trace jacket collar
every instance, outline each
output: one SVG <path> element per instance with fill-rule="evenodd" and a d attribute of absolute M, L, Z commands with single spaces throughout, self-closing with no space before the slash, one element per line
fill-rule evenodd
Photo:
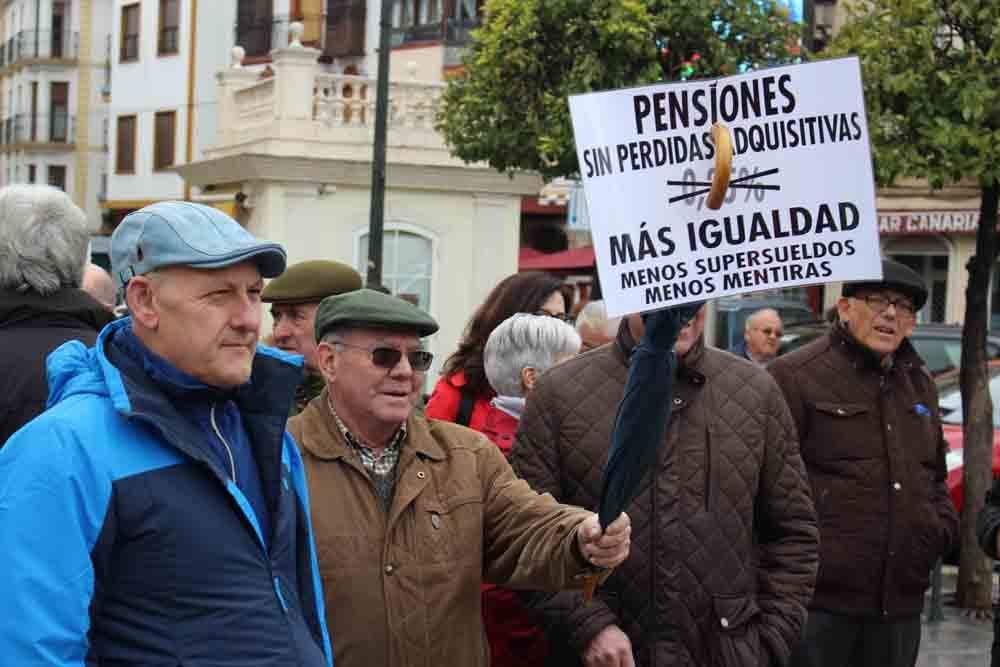
<path fill-rule="evenodd" d="M 0 289 L 0 327 L 8 326 L 33 319 L 60 317 L 70 321 L 78 321 L 98 331 L 115 319 L 114 315 L 87 293 L 82 290 L 74 288 L 63 288 L 50 295 L 43 296 L 32 291 L 21 291 L 9 289 Z"/>
<path fill-rule="evenodd" d="M 690 380 L 695 384 L 703 384 L 705 380 L 705 375 L 700 369 L 704 358 L 705 348 L 704 337 L 702 334 L 688 353 L 680 357 L 677 372 L 678 377 Z M 623 365 L 628 365 L 633 351 L 638 344 L 634 338 L 629 327 L 627 318 L 622 318 L 614 344 L 616 355 Z"/>
<path fill-rule="evenodd" d="M 832 347 L 841 351 L 848 359 L 854 367 L 882 373 L 889 372 L 897 368 L 908 370 L 915 366 L 918 367 L 924 364 L 908 338 L 904 338 L 896 352 L 892 354 L 888 365 L 884 364 L 882 359 L 869 348 L 857 341 L 845 326 L 837 322 L 830 327 L 829 337 Z"/>
<path fill-rule="evenodd" d="M 301 420 L 312 437 L 304 437 L 298 444 L 319 459 L 332 460 L 351 457 L 352 453 L 350 447 L 336 423 L 336 419 L 330 407 L 328 389 L 324 388 L 320 395 L 309 403 L 296 419 Z M 401 458 L 407 450 L 433 460 L 443 460 L 446 456 L 433 434 L 434 426 L 421 414 L 413 411 L 406 421 L 406 436 L 401 447 Z"/>

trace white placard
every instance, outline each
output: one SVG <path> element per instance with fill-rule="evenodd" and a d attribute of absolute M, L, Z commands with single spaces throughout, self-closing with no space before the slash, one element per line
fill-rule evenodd
<path fill-rule="evenodd" d="M 670 305 L 747 292 L 837 281 L 881 279 L 874 183 L 859 61 L 851 57 L 756 71 L 737 76 L 578 95 L 569 99 L 577 149 L 603 291 L 609 316 L 653 310 Z M 734 153 L 730 188 L 721 209 L 709 210 L 704 204 L 714 171 L 715 151 L 710 128 L 716 119 L 730 128 Z"/>

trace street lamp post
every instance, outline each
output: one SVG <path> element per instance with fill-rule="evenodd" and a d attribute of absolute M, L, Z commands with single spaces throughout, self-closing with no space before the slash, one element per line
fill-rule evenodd
<path fill-rule="evenodd" d="M 374 142 L 369 229 L 369 243 L 366 285 L 370 287 L 380 287 L 382 283 L 383 235 L 386 161 L 386 144 L 388 101 L 389 91 L 391 20 L 392 0 L 382 0 L 381 4 L 375 116 Z"/>

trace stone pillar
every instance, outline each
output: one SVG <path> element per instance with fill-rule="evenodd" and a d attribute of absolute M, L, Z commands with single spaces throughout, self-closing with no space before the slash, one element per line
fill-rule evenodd
<path fill-rule="evenodd" d="M 290 28 L 291 42 L 288 47 L 276 49 L 271 52 L 275 81 L 275 112 L 278 119 L 295 121 L 312 120 L 313 110 L 316 67 L 321 52 L 317 49 L 302 46 L 299 40 L 303 30 L 302 23 L 293 23 Z"/>
<path fill-rule="evenodd" d="M 235 92 L 257 80 L 257 73 L 243 68 L 242 61 L 245 55 L 245 50 L 238 45 L 232 48 L 232 62 L 230 67 L 217 73 L 216 77 L 218 84 L 217 133 L 216 145 L 223 145 L 229 143 L 233 138 L 233 130 L 238 127 L 237 111 L 235 101 Z"/>

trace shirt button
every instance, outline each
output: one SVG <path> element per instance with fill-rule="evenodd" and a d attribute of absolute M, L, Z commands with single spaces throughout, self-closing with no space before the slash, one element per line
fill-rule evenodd
<path fill-rule="evenodd" d="M 417 474 L 418 479 L 425 479 L 426 477 L 426 473 L 423 471 L 418 471 Z"/>
<path fill-rule="evenodd" d="M 896 481 L 893 485 L 893 489 L 896 491 L 901 491 L 902 487 L 901 483 L 897 482 Z"/>
<path fill-rule="evenodd" d="M 729 623 L 728 618 L 724 617 L 720 619 L 720 624 L 723 628 L 727 628 L 729 627 Z"/>
<path fill-rule="evenodd" d="M 390 576 L 391 576 L 394 570 L 394 566 L 391 564 L 389 564 L 385 566 L 385 573 Z"/>
<path fill-rule="evenodd" d="M 886 428 L 887 428 L 887 431 L 891 432 L 892 430 L 892 425 L 890 424 L 888 424 Z"/>

